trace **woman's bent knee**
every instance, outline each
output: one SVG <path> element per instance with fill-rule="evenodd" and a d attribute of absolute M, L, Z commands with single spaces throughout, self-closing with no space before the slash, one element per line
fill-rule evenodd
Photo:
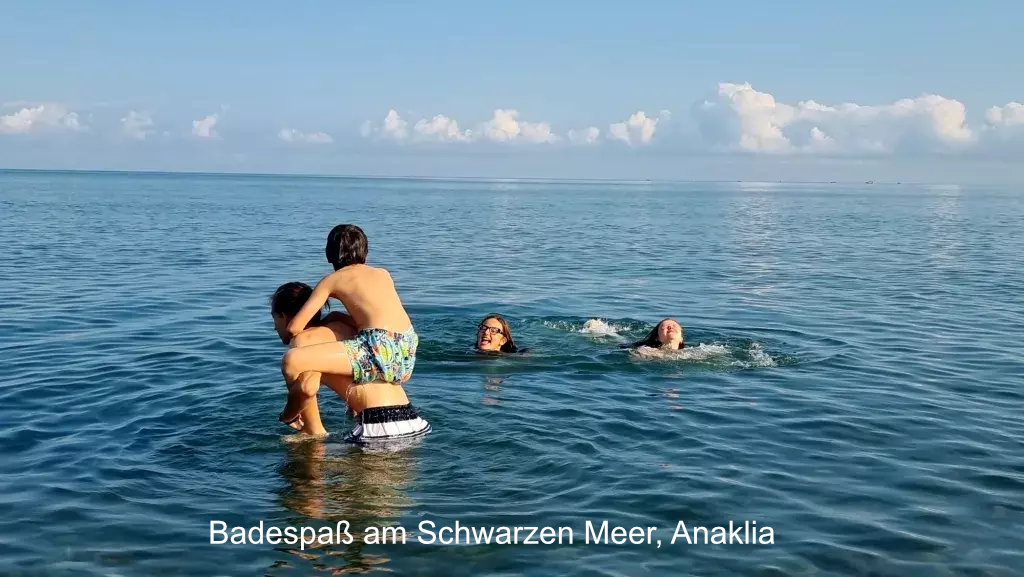
<path fill-rule="evenodd" d="M 287 381 L 291 383 L 297 379 L 301 373 L 300 366 L 301 356 L 300 349 L 289 349 L 283 356 L 281 362 L 281 370 Z"/>

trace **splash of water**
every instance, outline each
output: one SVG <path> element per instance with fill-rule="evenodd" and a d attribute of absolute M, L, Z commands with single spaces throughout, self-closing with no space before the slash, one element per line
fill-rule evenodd
<path fill-rule="evenodd" d="M 669 349 L 661 349 L 644 346 L 639 347 L 631 352 L 632 357 L 642 359 L 684 360 L 695 361 L 705 361 L 715 357 L 720 357 L 730 354 L 730 349 L 726 345 L 701 343 L 696 346 L 673 350 Z"/>
<path fill-rule="evenodd" d="M 620 337 L 618 331 L 622 327 L 617 327 L 602 319 L 588 319 L 579 331 L 580 333 L 598 336 L 603 336 Z"/>
<path fill-rule="evenodd" d="M 746 349 L 731 346 L 717 343 L 701 343 L 695 346 L 691 346 L 678 350 L 666 350 L 644 346 L 639 347 L 630 352 L 630 356 L 635 360 L 682 361 L 741 368 L 757 368 L 778 366 L 777 360 L 766 352 L 759 343 L 753 343 Z"/>
<path fill-rule="evenodd" d="M 749 358 L 748 366 L 761 367 L 773 367 L 777 366 L 777 362 L 772 356 L 765 352 L 762 346 L 758 343 L 752 343 L 747 351 Z"/>

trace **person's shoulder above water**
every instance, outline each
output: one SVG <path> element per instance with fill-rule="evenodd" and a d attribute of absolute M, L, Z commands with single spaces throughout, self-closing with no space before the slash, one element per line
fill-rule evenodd
<path fill-rule="evenodd" d="M 478 324 L 475 347 L 477 351 L 488 353 L 521 353 L 526 351 L 517 346 L 507 322 L 501 315 L 495 314 L 488 315 Z"/>
<path fill-rule="evenodd" d="M 631 349 L 643 347 L 673 349 L 683 349 L 685 345 L 684 332 L 682 325 L 674 319 L 669 318 L 665 318 L 658 323 L 644 339 L 630 344 L 621 345 L 620 348 Z"/>

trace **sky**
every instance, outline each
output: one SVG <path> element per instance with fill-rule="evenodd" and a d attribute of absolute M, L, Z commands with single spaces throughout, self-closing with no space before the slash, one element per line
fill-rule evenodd
<path fill-rule="evenodd" d="M 1024 3 L 1014 1 L 713 2 L 478 2 L 260 2 L 0 1 L 0 168 L 302 173 L 355 175 L 736 180 L 904 180 L 928 182 L 1022 182 L 1014 167 L 1024 159 L 1024 62 L 1019 39 Z"/>

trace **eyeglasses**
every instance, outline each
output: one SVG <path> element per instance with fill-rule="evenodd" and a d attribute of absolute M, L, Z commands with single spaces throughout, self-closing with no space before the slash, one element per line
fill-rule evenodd
<path fill-rule="evenodd" d="M 498 327 L 493 327 L 482 324 L 478 326 L 478 332 L 483 333 L 489 333 L 493 335 L 499 335 L 504 334 L 502 328 Z"/>

